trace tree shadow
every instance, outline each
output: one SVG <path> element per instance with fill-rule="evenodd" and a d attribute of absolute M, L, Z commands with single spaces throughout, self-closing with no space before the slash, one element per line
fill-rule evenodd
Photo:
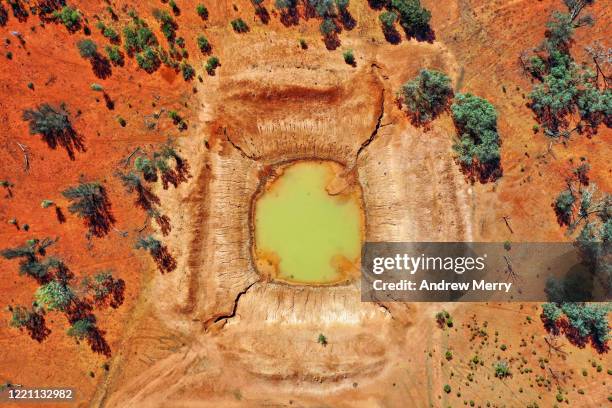
<path fill-rule="evenodd" d="M 299 14 L 297 8 L 293 7 L 295 8 L 291 8 L 284 10 L 283 9 L 280 13 L 280 19 L 281 23 L 287 27 L 293 26 L 297 26 L 299 23 Z"/>
<path fill-rule="evenodd" d="M 170 253 L 166 245 L 161 245 L 157 249 L 150 251 L 157 266 L 159 271 L 163 274 L 171 272 L 176 269 L 177 264 L 176 261 Z"/>
<path fill-rule="evenodd" d="M 6 9 L 4 8 L 3 4 L 0 3 L 0 27 L 4 27 L 7 24 L 8 20 L 8 13 Z"/>
<path fill-rule="evenodd" d="M 20 22 L 26 22 L 29 16 L 29 14 L 22 0 L 12 0 L 8 2 L 11 7 L 14 17 Z"/>
<path fill-rule="evenodd" d="M 356 26 L 357 22 L 353 17 L 348 10 L 345 9 L 340 11 L 339 15 L 339 19 L 344 29 L 348 31 L 353 30 Z"/>
<path fill-rule="evenodd" d="M 56 206 L 55 209 L 56 217 L 59 223 L 62 224 L 66 222 L 66 218 L 62 210 L 59 206 Z"/>
<path fill-rule="evenodd" d="M 383 33 L 386 41 L 390 43 L 395 45 L 400 44 L 402 40 L 401 35 L 398 30 L 394 27 L 386 28 L 388 27 L 383 27 Z"/>
<path fill-rule="evenodd" d="M 473 184 L 477 181 L 483 184 L 490 182 L 494 182 L 503 176 L 503 169 L 500 162 L 498 161 L 491 163 L 480 163 L 475 158 L 471 164 L 460 163 L 461 169 L 469 182 Z"/>
<path fill-rule="evenodd" d="M 266 7 L 261 5 L 255 7 L 255 13 L 259 18 L 262 23 L 267 25 L 269 23 L 270 19 L 270 15 Z"/>
<path fill-rule="evenodd" d="M 105 188 L 101 185 L 99 187 L 99 194 L 94 198 L 90 198 L 88 212 L 84 219 L 85 224 L 89 230 L 89 234 L 96 237 L 103 237 L 109 233 L 116 220 L 115 219 L 111 209 L 111 204 Z"/>
<path fill-rule="evenodd" d="M 167 236 L 171 230 L 171 226 L 169 217 L 165 215 L 161 214 L 157 214 L 154 218 L 159 227 L 161 231 L 163 236 Z"/>
<path fill-rule="evenodd" d="M 368 3 L 369 7 L 375 10 L 380 10 L 387 5 L 388 1 L 386 0 L 368 0 Z"/>
<path fill-rule="evenodd" d="M 97 53 L 91 60 L 91 66 L 95 76 L 101 79 L 106 79 L 112 75 L 112 69 L 110 61 L 105 57 Z"/>
<path fill-rule="evenodd" d="M 106 92 L 104 92 L 103 95 L 104 101 L 105 99 L 105 104 L 108 110 L 114 110 L 115 106 L 115 104 L 114 102 Z"/>
<path fill-rule="evenodd" d="M 341 44 L 339 37 L 337 32 L 334 32 L 324 36 L 323 41 L 325 45 L 326 49 L 332 51 L 338 48 Z"/>

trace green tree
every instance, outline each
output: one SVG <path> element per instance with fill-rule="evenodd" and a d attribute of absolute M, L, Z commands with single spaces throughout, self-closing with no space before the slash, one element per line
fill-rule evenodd
<path fill-rule="evenodd" d="M 422 7 L 419 0 L 391 0 L 391 8 L 399 14 L 399 20 L 401 25 L 409 36 L 415 37 L 420 39 L 428 36 L 431 30 L 429 23 L 432 14 L 426 9 Z"/>
<path fill-rule="evenodd" d="M 139 237 L 135 245 L 135 249 L 141 249 L 149 251 L 155 258 L 160 255 L 163 247 L 161 241 L 158 240 L 151 235 L 144 237 Z"/>
<path fill-rule="evenodd" d="M 29 130 L 31 135 L 40 134 L 48 138 L 54 138 L 72 129 L 72 126 L 69 118 L 69 114 L 64 103 L 61 104 L 57 107 L 44 103 L 37 108 L 25 110 L 23 114 L 23 119 L 29 122 Z"/>
<path fill-rule="evenodd" d="M 395 24 L 398 19 L 398 14 L 392 11 L 385 11 L 380 14 L 379 19 L 384 29 L 389 30 L 393 29 L 393 28 Z"/>
<path fill-rule="evenodd" d="M 231 25 L 234 31 L 238 33 L 243 33 L 248 31 L 249 29 L 247 24 L 240 18 L 231 21 Z"/>
<path fill-rule="evenodd" d="M 53 280 L 39 287 L 35 293 L 35 297 L 38 303 L 44 306 L 49 310 L 54 310 L 65 311 L 75 297 L 74 291 L 67 284 Z"/>
<path fill-rule="evenodd" d="M 184 61 L 183 61 L 180 66 L 181 71 L 184 79 L 185 81 L 189 81 L 194 78 L 195 74 L 195 70 L 191 65 Z"/>
<path fill-rule="evenodd" d="M 215 56 L 211 56 L 207 61 L 205 67 L 206 70 L 209 75 L 214 75 L 216 69 L 220 64 L 219 58 Z"/>
<path fill-rule="evenodd" d="M 91 235 L 99 237 L 106 235 L 115 221 L 110 209 L 110 204 L 105 189 L 100 183 L 96 182 L 86 183 L 82 182 L 77 186 L 71 187 L 63 191 L 62 195 L 72 202 L 67 209 L 72 213 L 84 219 Z"/>
<path fill-rule="evenodd" d="M 77 47 L 81 56 L 82 57 L 88 59 L 92 59 L 98 55 L 97 46 L 92 40 L 88 39 L 84 39 L 77 42 Z"/>
<path fill-rule="evenodd" d="M 201 35 L 197 37 L 197 42 L 198 48 L 202 51 L 200 52 L 206 53 L 210 52 L 211 48 L 211 46 L 208 40 L 205 36 Z"/>
<path fill-rule="evenodd" d="M 209 16 L 208 9 L 202 4 L 198 4 L 196 7 L 196 12 L 201 18 L 205 20 L 208 19 L 208 14 Z"/>
<path fill-rule="evenodd" d="M 494 364 L 494 367 L 495 377 L 502 379 L 511 375 L 510 368 L 510 367 L 507 361 L 499 361 Z"/>
<path fill-rule="evenodd" d="M 443 73 L 435 70 L 422 69 L 419 73 L 417 77 L 405 83 L 401 89 L 402 101 L 412 116 L 415 123 L 420 124 L 426 123 L 432 120 L 448 107 L 448 103 L 453 95 L 450 78 Z"/>
<path fill-rule="evenodd" d="M 108 45 L 105 47 L 105 51 L 109 60 L 115 65 L 123 66 L 124 62 L 124 57 L 120 50 L 118 46 L 114 45 Z"/>
<path fill-rule="evenodd" d="M 82 340 L 90 336 L 93 329 L 95 329 L 95 325 L 90 319 L 84 318 L 86 319 L 75 320 L 77 321 L 73 322 L 67 332 L 70 337 L 73 337 L 78 340 Z"/>
<path fill-rule="evenodd" d="M 175 38 L 177 25 L 175 21 L 169 13 L 164 10 L 154 9 L 153 14 L 154 18 L 159 21 L 161 30 L 167 40 L 171 41 Z"/>
<path fill-rule="evenodd" d="M 64 24 L 69 31 L 75 31 L 79 29 L 81 25 L 82 18 L 80 13 L 77 9 L 67 5 L 58 11 L 55 11 L 53 15 L 60 23 Z"/>
<path fill-rule="evenodd" d="M 554 207 L 558 217 L 561 222 L 568 225 L 572 217 L 575 200 L 575 198 L 571 190 L 568 189 L 561 192 L 556 198 L 554 203 Z"/>
<path fill-rule="evenodd" d="M 484 99 L 467 93 L 457 95 L 454 102 L 451 106 L 452 115 L 460 140 L 454 147 L 458 154 L 460 163 L 472 173 L 477 173 L 481 181 L 497 178 L 500 174 L 499 164 L 500 160 L 499 146 L 500 142 L 497 130 L 497 112 L 493 105 Z"/>
<path fill-rule="evenodd" d="M 349 64 L 350 65 L 355 65 L 356 61 L 353 53 L 354 52 L 350 49 L 343 52 L 343 56 L 345 63 Z"/>

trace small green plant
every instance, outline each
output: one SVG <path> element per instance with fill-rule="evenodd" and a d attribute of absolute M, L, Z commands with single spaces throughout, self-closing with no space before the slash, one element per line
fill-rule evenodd
<path fill-rule="evenodd" d="M 121 116 L 117 118 L 117 120 L 121 127 L 126 127 L 127 123 L 125 119 Z"/>
<path fill-rule="evenodd" d="M 41 202 L 41 207 L 46 209 L 55 204 L 54 203 L 52 200 L 48 200 L 46 199 Z"/>
<path fill-rule="evenodd" d="M 452 360 L 453 356 L 453 354 L 451 350 L 447 350 L 445 353 L 445 357 L 448 361 Z"/>
<path fill-rule="evenodd" d="M 506 240 L 503 245 L 505 250 L 508 251 L 510 251 L 512 247 L 512 245 L 510 241 Z"/>
<path fill-rule="evenodd" d="M 302 49 L 307 49 L 308 47 L 306 40 L 302 38 L 299 39 L 299 44 Z"/>
<path fill-rule="evenodd" d="M 452 391 L 451 386 L 449 384 L 445 384 L 443 388 L 444 392 L 448 394 Z"/>
<path fill-rule="evenodd" d="M 101 85 L 96 83 L 92 83 L 90 86 L 91 90 L 99 92 L 102 92 L 104 89 L 105 88 Z"/>
<path fill-rule="evenodd" d="M 435 314 L 436 321 L 438 325 L 440 328 L 449 327 L 453 327 L 453 320 L 449 313 L 445 310 L 443 310 Z"/>
<path fill-rule="evenodd" d="M 317 341 L 320 344 L 324 346 L 326 346 L 328 343 L 327 337 L 322 334 L 319 334 Z"/>

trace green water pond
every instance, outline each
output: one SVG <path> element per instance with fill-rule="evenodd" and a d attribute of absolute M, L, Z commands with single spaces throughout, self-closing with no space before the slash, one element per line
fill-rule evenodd
<path fill-rule="evenodd" d="M 338 163 L 323 161 L 299 161 L 283 168 L 281 175 L 270 183 L 265 190 L 256 200 L 254 210 L 254 231 L 255 245 L 254 254 L 259 269 L 266 269 L 273 278 L 288 282 L 310 284 L 327 284 L 345 280 L 350 271 L 355 272 L 360 256 L 363 226 L 363 216 L 360 192 L 353 191 L 337 195 L 329 195 L 325 188 L 334 179 L 339 167 Z"/>

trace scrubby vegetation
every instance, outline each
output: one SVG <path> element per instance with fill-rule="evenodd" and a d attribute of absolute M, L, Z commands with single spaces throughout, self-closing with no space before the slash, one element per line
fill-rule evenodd
<path fill-rule="evenodd" d="M 101 237 L 108 234 L 115 221 L 114 217 L 111 211 L 111 206 L 105 189 L 103 185 L 97 182 L 87 183 L 82 182 L 77 186 L 68 188 L 61 193 L 64 197 L 71 201 L 68 211 L 84 219 L 85 224 L 88 228 L 88 237 Z"/>
<path fill-rule="evenodd" d="M 23 119 L 29 122 L 29 130 L 32 135 L 38 134 L 42 135 L 43 139 L 51 149 L 55 149 L 58 145 L 65 149 L 71 160 L 75 160 L 75 151 L 84 151 L 85 147 L 82 138 L 77 134 L 72 125 L 66 105 L 62 103 L 58 106 L 54 106 L 44 103 L 34 109 L 28 109 L 23 112 Z"/>
<path fill-rule="evenodd" d="M 477 179 L 483 182 L 494 180 L 501 176 L 500 153 L 500 139 L 497 130 L 497 112 L 493 105 L 484 99 L 467 93 L 457 95 L 451 107 L 452 117 L 459 135 L 459 142 L 453 147 L 459 155 L 459 161 L 465 171 L 472 180 Z"/>
<path fill-rule="evenodd" d="M 431 12 L 421 5 L 420 0 L 392 0 L 388 1 L 369 1 L 371 7 L 380 9 L 385 8 L 386 10 L 379 16 L 386 39 L 394 44 L 401 40 L 399 34 L 394 27 L 397 20 L 408 38 L 414 38 L 421 41 L 432 41 L 434 37 L 434 33 L 429 24 L 431 17 Z"/>
<path fill-rule="evenodd" d="M 231 25 L 234 31 L 238 33 L 244 33 L 250 30 L 247 24 L 240 18 L 231 21 Z"/>
<path fill-rule="evenodd" d="M 450 80 L 444 73 L 434 70 L 422 69 L 419 73 L 417 77 L 405 83 L 400 90 L 400 99 L 410 115 L 414 124 L 419 125 L 425 124 L 433 120 L 448 107 L 449 102 L 453 95 Z"/>
<path fill-rule="evenodd" d="M 211 56 L 207 61 L 205 67 L 206 70 L 209 75 L 215 75 L 216 71 L 216 69 L 220 64 L 219 58 L 215 56 Z"/>
<path fill-rule="evenodd" d="M 147 250 L 149 252 L 156 263 L 159 270 L 162 274 L 173 271 L 176 267 L 176 262 L 168 250 L 167 247 L 162 244 L 162 242 L 150 235 L 145 237 L 139 237 L 135 245 L 135 249 Z"/>
<path fill-rule="evenodd" d="M 118 308 L 123 302 L 125 283 L 120 279 L 115 279 L 109 271 L 96 274 L 93 278 L 84 277 L 79 288 L 77 279 L 61 259 L 54 257 L 47 257 L 47 249 L 57 241 L 46 238 L 28 240 L 23 246 L 1 250 L 0 255 L 6 259 L 20 259 L 19 273 L 34 278 L 39 285 L 35 292 L 35 301 L 30 309 L 22 306 L 8 306 L 11 317 L 10 326 L 20 329 L 25 329 L 30 337 L 40 343 L 52 333 L 46 326 L 45 315 L 50 312 L 60 312 L 66 317 L 70 326 L 67 334 L 79 340 L 86 340 L 94 352 L 110 357 L 111 351 L 104 337 L 104 332 L 97 327 L 93 306 Z"/>
<path fill-rule="evenodd" d="M 78 9 L 72 7 L 66 4 L 61 10 L 54 12 L 53 16 L 55 17 L 57 21 L 64 25 L 69 31 L 74 32 L 80 29 L 81 27 L 82 16 Z"/>
<path fill-rule="evenodd" d="M 562 332 L 572 343 L 582 347 L 589 341 L 600 352 L 604 352 L 608 350 L 608 342 L 610 338 L 610 328 L 608 320 L 608 314 L 611 310 L 609 304 L 601 303 L 564 302 L 562 303 L 549 303 L 542 305 L 543 312 L 541 316 L 546 328 L 550 331 L 557 333 Z"/>
<path fill-rule="evenodd" d="M 536 83 L 529 95 L 530 100 L 529 105 L 547 136 L 555 138 L 569 138 L 573 132 L 589 135 L 595 134 L 600 125 L 612 126 L 612 91 L 609 87 L 609 79 L 604 68 L 610 64 L 606 50 L 597 43 L 587 48 L 587 52 L 593 60 L 593 67 L 576 63 L 571 54 L 572 36 L 577 28 L 593 25 L 594 21 L 591 15 L 582 15 L 583 10 L 595 0 L 566 0 L 567 13 L 554 12 L 547 25 L 546 38 L 539 47 L 523 53 L 521 60 L 525 71 Z"/>

